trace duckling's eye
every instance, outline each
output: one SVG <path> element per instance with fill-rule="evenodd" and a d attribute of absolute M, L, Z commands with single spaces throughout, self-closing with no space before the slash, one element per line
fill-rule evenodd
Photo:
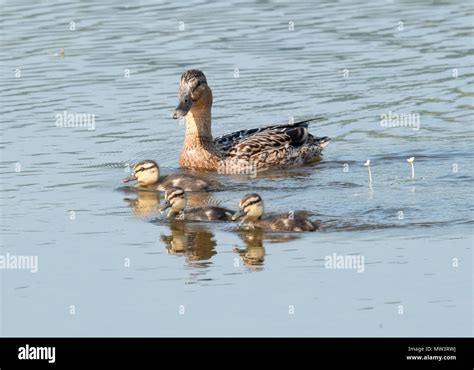
<path fill-rule="evenodd" d="M 146 170 L 150 170 L 156 167 L 154 166 L 150 167 L 143 167 L 139 169 L 134 171 L 135 173 L 135 174 Z"/>

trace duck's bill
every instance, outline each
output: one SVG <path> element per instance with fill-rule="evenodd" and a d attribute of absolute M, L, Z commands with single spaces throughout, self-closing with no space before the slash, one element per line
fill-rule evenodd
<path fill-rule="evenodd" d="M 158 208 L 158 211 L 162 212 L 167 209 L 171 207 L 171 204 L 167 202 L 165 204 Z"/>
<path fill-rule="evenodd" d="M 131 175 L 127 177 L 122 180 L 123 183 L 127 183 L 131 181 L 136 181 L 137 179 L 137 177 L 135 175 Z"/>
<path fill-rule="evenodd" d="M 244 212 L 243 212 L 241 210 L 237 211 L 232 217 L 233 222 L 234 221 L 239 219 L 244 216 Z"/>
<path fill-rule="evenodd" d="M 172 115 L 173 119 L 177 119 L 183 117 L 188 113 L 191 108 L 192 104 L 192 100 L 191 97 L 185 97 L 181 99 L 180 99 L 179 103 Z"/>

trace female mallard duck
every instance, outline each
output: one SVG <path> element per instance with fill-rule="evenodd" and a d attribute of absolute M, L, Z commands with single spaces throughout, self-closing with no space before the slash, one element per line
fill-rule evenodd
<path fill-rule="evenodd" d="M 167 216 L 168 218 L 180 220 L 199 221 L 210 221 L 214 220 L 231 221 L 234 213 L 233 211 L 220 207 L 208 205 L 204 206 L 185 209 L 187 204 L 186 193 L 182 188 L 178 187 L 169 188 L 165 193 L 165 204 L 160 208 L 160 212 L 170 207 L 170 210 Z"/>
<path fill-rule="evenodd" d="M 258 194 L 248 194 L 241 199 L 239 206 L 240 210 L 232 216 L 232 220 L 236 220 L 243 217 L 242 223 L 251 228 L 257 227 L 273 231 L 292 232 L 315 231 L 320 227 L 319 223 L 311 221 L 305 217 L 305 212 L 300 211 L 292 213 L 275 215 L 262 219 L 264 211 L 263 202 L 261 198 Z"/>
<path fill-rule="evenodd" d="M 139 187 L 144 188 L 152 188 L 153 190 L 164 191 L 167 189 L 177 186 L 182 188 L 187 191 L 204 191 L 213 190 L 219 188 L 220 184 L 219 182 L 202 177 L 190 174 L 172 174 L 160 177 L 160 173 L 159 168 L 156 162 L 152 160 L 144 160 L 134 165 L 132 174 L 122 180 L 125 183 L 131 181 L 137 181 Z"/>
<path fill-rule="evenodd" d="M 316 138 L 308 132 L 308 126 L 309 120 L 292 124 L 277 125 L 235 132 L 218 138 L 213 138 L 211 131 L 211 111 L 213 99 L 211 90 L 207 83 L 205 75 L 199 70 L 189 70 L 182 74 L 178 93 L 179 103 L 173 114 L 174 119 L 185 117 L 185 139 L 179 158 L 179 162 L 182 167 L 204 170 L 218 171 L 232 171 L 238 169 L 247 169 L 251 167 L 257 170 L 264 170 L 275 167 L 283 167 L 293 165 L 299 165 L 319 158 L 322 150 L 331 140 L 327 137 Z"/>

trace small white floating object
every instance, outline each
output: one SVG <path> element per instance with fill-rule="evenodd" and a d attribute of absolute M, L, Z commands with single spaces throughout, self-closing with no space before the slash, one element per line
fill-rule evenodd
<path fill-rule="evenodd" d="M 411 178 L 414 179 L 415 179 L 414 163 L 415 157 L 411 157 L 407 159 L 407 161 L 411 166 L 411 171 L 412 175 Z"/>
<path fill-rule="evenodd" d="M 370 186 L 372 182 L 372 178 L 370 166 L 370 159 L 369 159 L 363 164 L 368 168 L 369 180 L 369 184 Z"/>

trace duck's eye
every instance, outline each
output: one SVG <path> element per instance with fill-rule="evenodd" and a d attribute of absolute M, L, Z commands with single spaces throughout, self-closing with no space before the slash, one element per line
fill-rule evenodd
<path fill-rule="evenodd" d="M 201 85 L 201 81 L 198 81 L 196 85 L 193 87 L 192 92 L 195 92 Z"/>

